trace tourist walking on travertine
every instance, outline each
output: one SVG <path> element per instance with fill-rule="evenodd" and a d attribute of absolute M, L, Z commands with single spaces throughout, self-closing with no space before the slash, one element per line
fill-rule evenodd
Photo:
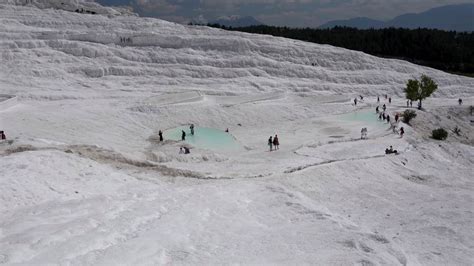
<path fill-rule="evenodd" d="M 403 137 L 404 133 L 404 129 L 402 126 L 400 129 L 400 133 L 401 139 Z"/>
<path fill-rule="evenodd" d="M 273 149 L 273 143 L 272 136 L 270 136 L 268 140 L 268 143 L 270 151 L 274 150 Z"/>
<path fill-rule="evenodd" d="M 190 131 L 191 135 L 194 135 L 194 124 L 191 124 L 190 127 Z"/>
<path fill-rule="evenodd" d="M 356 107 L 357 103 L 357 98 L 355 98 L 354 100 L 354 104 Z"/>
<path fill-rule="evenodd" d="M 275 135 L 273 139 L 273 145 L 275 150 L 278 150 L 279 148 L 279 140 L 277 135 Z"/>
<path fill-rule="evenodd" d="M 182 130 L 182 138 L 181 136 L 182 141 L 184 141 L 186 137 L 186 134 L 184 130 Z"/>
<path fill-rule="evenodd" d="M 160 129 L 158 133 L 159 137 L 159 141 L 162 142 L 163 140 L 163 133 Z"/>

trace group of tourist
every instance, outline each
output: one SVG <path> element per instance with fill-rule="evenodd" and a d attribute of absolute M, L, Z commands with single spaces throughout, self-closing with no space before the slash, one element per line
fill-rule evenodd
<path fill-rule="evenodd" d="M 179 154 L 188 154 L 190 153 L 190 149 L 189 148 L 185 146 L 181 146 L 179 152 Z M 194 127 L 195 128 L 194 124 L 191 124 L 189 127 L 189 131 L 192 137 L 195 133 Z M 186 138 L 187 135 L 185 130 L 181 130 L 181 140 L 185 142 Z M 162 142 L 164 141 L 163 133 L 162 130 L 159 130 L 158 134 L 159 138 L 159 141 Z M 229 133 L 229 129 L 227 127 L 225 131 L 227 133 Z M 276 141 L 278 144 L 278 139 Z M 276 135 L 275 137 L 277 137 Z"/>
<path fill-rule="evenodd" d="M 190 153 L 190 149 L 188 147 L 184 146 L 183 145 L 180 149 L 179 154 L 188 154 Z M 190 134 L 193 136 L 195 132 L 194 131 L 194 124 L 191 124 L 189 128 L 190 130 Z M 182 141 L 185 141 L 186 137 L 186 133 L 183 129 L 182 131 L 181 138 Z M 160 140 L 161 142 L 161 138 L 160 136 Z"/>
<path fill-rule="evenodd" d="M 184 141 L 185 141 L 186 137 L 186 133 L 183 129 L 182 131 L 181 140 Z M 190 127 L 190 133 L 193 137 L 194 133 L 194 124 L 191 124 Z"/>
<path fill-rule="evenodd" d="M 393 123 L 392 121 L 391 123 L 391 118 L 389 114 L 386 114 L 387 107 L 385 103 L 382 106 L 382 110 L 380 110 L 380 106 L 379 105 L 375 108 L 376 114 L 380 115 L 378 116 L 379 120 L 387 121 L 391 126 L 391 130 L 392 128 L 394 133 L 399 133 L 402 138 L 405 132 L 403 127 L 402 126 L 398 132 L 397 131 L 397 127 L 400 116 L 398 113 L 395 114 Z M 391 145 L 390 148 L 386 148 L 385 153 L 386 154 L 397 154 L 398 152 L 396 149 L 395 151 Z M 362 128 L 361 133 L 361 139 L 366 139 L 367 137 L 368 132 L 367 128 Z M 392 99 L 385 94 L 385 99 L 389 101 L 388 102 L 390 105 Z M 381 97 L 377 96 L 377 103 L 380 103 L 380 98 Z M 412 103 L 411 101 L 407 101 L 407 106 Z M 357 102 L 357 98 L 353 100 L 356 105 Z M 363 99 L 362 95 L 361 97 L 360 95 L 361 100 Z"/>
<path fill-rule="evenodd" d="M 180 154 L 190 154 L 190 149 L 188 147 L 184 146 L 180 147 L 179 155 Z"/>
<path fill-rule="evenodd" d="M 398 122 L 400 117 L 398 113 L 395 114 L 394 119 L 395 121 L 392 123 L 390 123 L 390 115 L 385 115 L 386 107 L 385 103 L 382 108 L 383 108 L 383 112 L 379 112 L 379 106 L 376 107 L 376 113 L 379 113 L 379 120 L 387 121 L 388 124 L 389 122 L 394 133 L 398 133 L 399 133 L 401 138 L 402 138 L 405 132 L 404 131 L 404 127 L 399 128 L 401 129 L 397 132 L 397 128 Z M 397 154 L 398 152 L 396 149 L 395 151 L 391 145 L 389 148 L 385 149 L 385 154 Z M 412 101 L 407 100 L 407 108 L 409 104 L 411 107 L 412 105 Z M 391 97 L 388 97 L 388 100 L 390 104 L 391 102 Z M 379 102 L 379 97 L 377 97 L 377 102 Z M 385 95 L 386 100 L 387 99 L 387 95 Z"/>
<path fill-rule="evenodd" d="M 383 112 L 379 110 L 380 106 L 377 106 L 375 109 L 376 113 L 379 114 L 378 119 L 382 121 L 387 121 L 391 126 L 390 128 L 392 129 L 394 133 L 399 133 L 397 132 L 397 128 L 398 122 L 400 117 L 398 113 L 395 114 L 394 119 L 395 121 L 391 123 L 391 118 L 389 114 L 385 114 L 385 112 L 387 108 L 385 104 L 383 104 L 382 108 Z M 399 131 L 400 136 L 403 137 L 404 133 L 404 129 L 402 126 Z M 386 94 L 385 97 L 387 100 L 387 96 L 390 104 L 391 102 L 391 97 L 389 97 Z M 377 100 L 377 102 L 380 102 L 380 99 L 378 95 Z M 407 103 L 408 105 L 408 100 Z"/>
<path fill-rule="evenodd" d="M 388 99 L 388 103 L 391 104 L 392 100 L 392 99 L 390 96 L 389 98 L 387 94 L 384 95 L 384 96 L 387 101 Z M 353 101 L 355 106 L 356 106 L 358 101 L 357 98 L 356 99 L 355 97 Z M 380 101 L 380 97 L 378 95 L 377 97 L 377 103 L 381 102 Z M 363 96 L 361 95 L 359 95 L 360 101 L 364 100 L 363 99 Z M 385 104 L 383 105 L 384 107 L 384 112 L 385 110 Z"/>
<path fill-rule="evenodd" d="M 405 132 L 403 126 L 397 131 L 397 127 L 400 116 L 397 112 L 394 117 L 394 122 L 392 122 L 390 115 L 386 114 L 387 106 L 386 104 L 382 104 L 381 111 L 379 104 L 375 109 L 376 113 L 380 115 L 378 117 L 380 121 L 387 121 L 391 126 L 392 132 L 399 134 L 401 138 L 403 137 Z M 277 135 L 273 136 L 270 136 L 268 140 L 269 151 L 279 150 L 279 139 Z M 368 132 L 367 128 L 362 128 L 361 133 L 361 139 L 366 139 Z M 185 147 L 180 147 L 180 153 L 186 154 L 190 153 L 189 148 Z M 389 149 L 388 147 L 385 151 L 386 155 L 387 154 L 397 153 L 397 150 L 393 150 L 391 145 Z M 390 105 L 393 99 L 386 94 L 385 94 L 384 97 L 388 102 Z M 190 124 L 190 131 L 191 135 L 194 135 L 194 124 Z M 412 107 L 413 101 L 407 99 L 407 107 Z M 160 141 L 163 141 L 163 134 L 161 130 L 158 132 Z M 182 141 L 184 141 L 186 137 L 186 132 L 182 129 Z M 354 105 L 357 105 L 358 101 L 358 97 L 353 99 Z M 361 95 L 359 95 L 360 101 L 363 101 L 364 97 Z M 377 103 L 380 103 L 380 96 L 377 96 Z M 459 105 L 462 105 L 462 99 L 458 100 Z M 225 132 L 229 132 L 229 128 L 226 128 Z M 1 130 L 0 134 L 4 134 Z"/>
<path fill-rule="evenodd" d="M 279 140 L 278 135 L 275 134 L 275 136 L 270 136 L 268 140 L 268 144 L 270 151 L 278 150 L 279 148 Z M 179 154 L 187 154 L 191 153 L 189 148 L 185 146 L 181 146 L 180 149 Z M 181 130 L 181 140 L 185 142 L 187 134 L 185 130 Z M 163 133 L 160 129 L 158 133 L 159 137 L 159 141 L 161 142 L 165 139 L 163 137 Z M 191 133 L 189 134 L 194 135 L 195 131 L 194 130 L 194 124 L 191 124 L 189 128 Z M 229 134 L 229 130 L 227 127 L 225 131 L 225 132 Z"/>
<path fill-rule="evenodd" d="M 392 99 L 390 96 L 389 98 L 387 94 L 384 95 L 384 96 L 387 101 L 388 98 L 388 101 L 391 105 Z M 380 97 L 378 95 L 377 97 L 377 103 L 381 102 L 380 101 Z"/>
<path fill-rule="evenodd" d="M 271 151 L 280 149 L 279 148 L 279 140 L 277 134 L 276 136 L 276 133 L 274 137 L 270 136 L 268 140 L 268 144 L 270 152 Z"/>
<path fill-rule="evenodd" d="M 391 128 L 394 133 L 398 133 L 402 138 L 405 132 L 403 126 L 397 131 L 397 127 L 400 116 L 397 112 L 394 117 L 394 122 L 389 114 L 386 114 L 387 106 L 386 104 L 383 104 L 381 108 L 379 105 L 374 109 L 378 115 L 379 120 L 383 121 L 387 121 L 387 123 L 391 124 Z M 279 140 L 278 135 L 274 136 L 270 136 L 267 143 L 269 147 L 269 151 L 279 150 Z M 361 131 L 361 138 L 366 140 L 368 132 L 367 128 L 363 128 Z M 189 148 L 182 146 L 179 153 L 186 154 L 190 153 Z M 391 147 L 386 149 L 386 154 L 396 153 L 398 152 Z M 393 99 L 386 94 L 385 94 L 384 97 L 388 102 L 390 105 Z M 186 140 L 186 132 L 182 130 L 181 138 L 182 142 Z M 163 133 L 160 129 L 158 133 L 159 137 L 159 141 L 162 142 L 163 140 Z M 194 124 L 191 124 L 189 128 L 190 130 L 190 134 L 194 136 Z M 412 106 L 413 102 L 411 100 L 407 100 L 407 107 Z M 0 131 L 0 138 L 5 139 L 4 131 Z M 354 98 L 354 105 L 357 105 L 358 101 L 358 98 Z M 364 97 L 361 95 L 359 95 L 360 101 L 363 101 Z M 377 96 L 377 103 L 380 103 L 380 96 Z M 462 103 L 462 99 L 458 100 L 460 106 Z M 226 128 L 225 132 L 229 132 L 229 128 Z"/>
<path fill-rule="evenodd" d="M 385 150 L 385 154 L 397 154 L 398 152 L 396 149 L 395 151 L 391 145 L 390 147 Z"/>

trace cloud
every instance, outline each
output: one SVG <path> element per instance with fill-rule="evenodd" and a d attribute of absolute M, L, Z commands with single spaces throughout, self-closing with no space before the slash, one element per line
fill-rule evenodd
<path fill-rule="evenodd" d="M 233 9 L 237 9 L 247 5 L 257 6 L 270 5 L 283 6 L 287 5 L 291 5 L 304 4 L 314 2 L 326 2 L 331 0 L 313 1 L 315 0 L 200 0 L 201 5 L 205 8 L 210 9 L 223 9 L 228 10 Z"/>
<path fill-rule="evenodd" d="M 336 6 L 328 7 L 319 9 L 317 12 L 325 15 L 333 20 L 334 19 L 345 19 L 357 17 L 367 17 L 377 19 L 391 19 L 399 15 L 407 13 L 419 13 L 435 7 L 451 4 L 462 3 L 466 3 L 466 0 L 354 0 L 350 1 L 346 1 Z"/>
<path fill-rule="evenodd" d="M 170 3 L 166 0 L 135 0 L 135 2 L 138 8 L 143 10 L 144 11 L 149 13 L 151 12 L 155 12 L 159 14 L 170 14 L 174 13 L 178 10 L 179 6 L 175 4 Z"/>
<path fill-rule="evenodd" d="M 199 24 L 207 24 L 208 22 L 208 20 L 201 14 L 196 17 L 192 19 L 192 22 Z"/>
<path fill-rule="evenodd" d="M 465 3 L 467 0 L 348 0 L 332 1 L 329 0 L 325 1 L 313 1 L 307 2 L 304 9 L 295 8 L 292 10 L 277 10 L 276 12 L 266 13 L 256 16 L 261 22 L 272 25 L 304 27 L 315 27 L 331 20 L 342 19 L 346 19 L 358 17 L 367 17 L 375 19 L 388 20 L 405 13 L 417 13 L 425 11 L 431 8 L 450 4 Z M 303 6 L 300 2 L 299 6 Z"/>
<path fill-rule="evenodd" d="M 174 20 L 178 22 L 196 20 L 201 16 L 201 20 L 205 18 L 211 20 L 221 16 L 237 15 L 244 16 L 253 16 L 264 23 L 271 25 L 283 25 L 297 27 L 315 27 L 330 20 L 341 19 L 347 19 L 357 17 L 367 17 L 377 19 L 387 20 L 399 15 L 407 13 L 418 13 L 438 6 L 468 2 L 473 0 L 130 0 L 137 13 L 144 15 Z M 126 0 L 95 0 L 101 2 L 122 2 Z"/>
<path fill-rule="evenodd" d="M 186 24 L 192 21 L 189 18 L 181 16 L 168 15 L 164 15 L 160 17 L 160 18 L 167 21 L 174 22 L 181 24 Z"/>

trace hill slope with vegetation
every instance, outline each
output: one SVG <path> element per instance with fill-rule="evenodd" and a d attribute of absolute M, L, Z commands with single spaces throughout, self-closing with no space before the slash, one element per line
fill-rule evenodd
<path fill-rule="evenodd" d="M 335 27 L 331 29 L 291 28 L 286 27 L 264 26 L 266 25 L 232 28 L 214 24 L 209 26 L 250 33 L 265 34 L 322 44 L 326 44 L 364 52 L 376 56 L 401 59 L 405 60 L 421 65 L 430 67 L 449 72 L 472 76 L 474 76 L 474 33 L 436 30 L 432 29 L 406 29 L 398 28 L 376 29 L 359 30 L 354 28 L 342 27 Z"/>

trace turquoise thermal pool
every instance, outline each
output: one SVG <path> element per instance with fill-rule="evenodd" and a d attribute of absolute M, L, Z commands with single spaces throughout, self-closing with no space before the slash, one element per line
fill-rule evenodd
<path fill-rule="evenodd" d="M 199 148 L 209 149 L 217 151 L 222 150 L 228 151 L 237 150 L 243 150 L 242 146 L 231 134 L 226 132 L 222 130 L 212 128 L 202 127 L 194 127 L 194 135 L 191 135 L 189 126 L 182 126 L 175 128 L 166 130 L 163 133 L 165 139 L 169 139 L 179 141 L 181 140 L 182 130 L 186 131 L 186 137 L 185 142 Z"/>
<path fill-rule="evenodd" d="M 369 110 L 362 110 L 358 111 L 345 114 L 340 115 L 341 119 L 346 121 L 365 122 L 363 123 L 378 124 L 383 125 L 383 124 L 378 118 L 378 114 L 375 113 L 375 111 Z"/>

